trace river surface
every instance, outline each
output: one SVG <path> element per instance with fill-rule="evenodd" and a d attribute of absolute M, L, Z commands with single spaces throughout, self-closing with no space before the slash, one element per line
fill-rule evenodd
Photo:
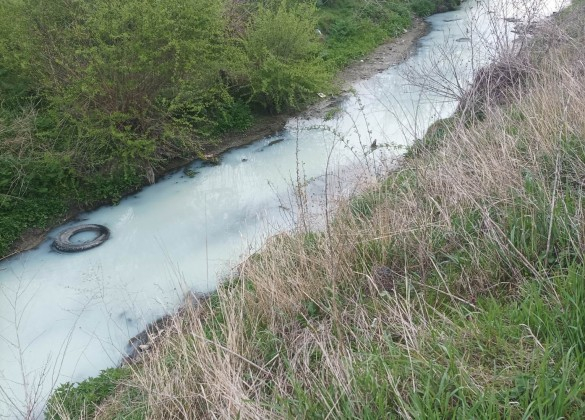
<path fill-rule="evenodd" d="M 485 5 L 470 0 L 457 11 L 434 15 L 428 19 L 430 32 L 420 39 L 413 54 L 404 62 L 355 85 L 355 94 L 345 98 L 336 117 L 328 121 L 316 119 L 292 119 L 282 133 L 224 153 L 219 164 L 211 167 L 195 160 L 188 168 L 197 173 L 192 178 L 180 170 L 114 205 L 80 215 L 77 221 L 56 228 L 39 247 L 0 263 L 0 417 L 21 418 L 26 409 L 40 416 L 48 394 L 61 383 L 79 381 L 120 363 L 126 352 L 129 339 L 144 329 L 147 324 L 176 309 L 188 293 L 213 291 L 217 285 L 242 258 L 259 247 L 268 235 L 296 227 L 300 214 L 311 213 L 310 223 L 318 227 L 327 184 L 328 202 L 350 193 L 366 180 L 380 176 L 392 163 L 393 158 L 436 119 L 451 115 L 457 102 L 436 87 L 442 81 L 455 88 L 468 82 L 474 69 L 494 57 L 493 47 L 503 38 L 490 35 L 491 21 L 508 30 L 512 28 L 501 17 L 524 18 L 524 12 L 506 11 L 500 7 L 488 7 L 493 13 L 485 13 Z M 100 247 L 82 253 L 64 254 L 52 250 L 51 243 L 58 231 L 81 222 L 103 224 L 111 230 L 111 238 Z M 299 207 L 294 192 L 299 183 L 303 185 L 310 204 Z M 432 79 L 423 80 L 418 76 L 432 74 L 432 66 L 439 70 Z M 374 150 L 370 147 L 374 139 L 379 147 Z"/>

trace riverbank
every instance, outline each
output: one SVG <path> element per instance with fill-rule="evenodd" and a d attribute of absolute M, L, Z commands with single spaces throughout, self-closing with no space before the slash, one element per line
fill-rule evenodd
<path fill-rule="evenodd" d="M 203 417 L 240 418 L 385 418 L 394 416 L 404 418 L 581 418 L 585 416 L 585 283 L 585 249 L 583 175 L 585 171 L 585 53 L 583 49 L 585 4 L 572 6 L 543 37 L 533 39 L 531 52 L 494 65 L 494 78 L 506 67 L 516 76 L 505 84 L 506 96 L 484 97 L 477 113 L 454 116 L 449 125 L 433 133 L 434 138 L 405 160 L 402 167 L 370 191 L 346 202 L 324 232 L 304 232 L 277 238 L 241 266 L 237 277 L 201 305 L 189 305 L 169 320 L 139 364 L 105 372 L 101 377 L 59 390 L 49 407 L 63 418 L 91 407 L 96 418 L 133 417 L 140 418 Z"/>
<path fill-rule="evenodd" d="M 325 99 L 316 97 L 313 104 L 298 112 L 259 116 L 251 127 L 244 132 L 230 133 L 223 135 L 215 142 L 206 146 L 201 153 L 211 160 L 217 159 L 221 154 L 229 150 L 249 144 L 260 139 L 274 134 L 282 130 L 288 120 L 295 117 L 304 118 L 324 117 L 348 93 L 353 83 L 371 76 L 403 61 L 415 46 L 418 39 L 423 36 L 427 28 L 425 22 L 419 18 L 414 18 L 412 27 L 406 30 L 398 37 L 390 40 L 381 45 L 362 59 L 357 60 L 338 73 L 335 83 L 340 94 L 336 95 L 330 95 Z M 33 249 L 46 240 L 46 234 L 56 226 L 75 219 L 79 213 L 90 211 L 112 203 L 106 202 L 99 202 L 89 206 L 72 208 L 63 216 L 44 228 L 34 227 L 23 232 L 19 240 L 15 241 L 7 253 L 0 257 L 0 261 L 27 250 Z M 170 162 L 160 170 L 156 171 L 155 180 L 182 167 L 193 160 L 187 159 L 181 160 L 177 159 Z M 138 190 L 133 189 L 124 193 L 129 196 Z"/>

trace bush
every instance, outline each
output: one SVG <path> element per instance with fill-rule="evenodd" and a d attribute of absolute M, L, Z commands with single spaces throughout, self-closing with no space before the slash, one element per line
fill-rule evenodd
<path fill-rule="evenodd" d="M 219 84 L 205 91 L 194 89 L 185 89 L 167 106 L 175 122 L 195 133 L 203 137 L 213 137 L 232 130 L 243 130 L 250 127 L 253 121 L 253 117 L 249 106 L 240 100 L 235 100 L 230 94 L 225 85 Z"/>
<path fill-rule="evenodd" d="M 437 3 L 431 0 L 414 0 L 411 4 L 411 9 L 416 15 L 424 17 L 429 16 L 435 12 L 437 8 Z"/>
<path fill-rule="evenodd" d="M 326 89 L 330 76 L 319 54 L 320 49 L 316 29 L 315 7 L 304 3 L 290 5 L 285 0 L 272 7 L 259 6 L 256 16 L 251 20 L 243 43 L 248 62 L 246 71 L 249 82 L 249 99 L 252 105 L 271 112 L 278 112 L 289 109 L 296 109 L 309 100 L 315 93 Z"/>
<path fill-rule="evenodd" d="M 178 89 L 188 84 L 204 91 L 216 79 L 222 56 L 221 51 L 223 31 L 222 3 L 211 0 L 152 1 L 122 0 L 88 2 L 79 0 L 56 0 L 48 7 L 42 0 L 24 0 L 13 3 L 18 19 L 10 26 L 20 30 L 13 34 L 7 33 L 7 43 L 0 45 L 0 55 L 9 59 L 0 59 L 0 65 L 13 73 L 19 70 L 41 94 L 47 106 L 61 114 L 61 123 L 71 127 L 72 134 L 82 142 L 91 142 L 94 146 L 85 149 L 115 159 L 119 156 L 136 156 L 144 160 L 153 160 L 155 148 L 152 142 L 166 140 L 159 135 L 172 120 L 166 119 L 166 110 L 155 107 L 159 98 L 175 98 Z M 70 140 L 61 140 L 64 147 L 71 147 Z"/>

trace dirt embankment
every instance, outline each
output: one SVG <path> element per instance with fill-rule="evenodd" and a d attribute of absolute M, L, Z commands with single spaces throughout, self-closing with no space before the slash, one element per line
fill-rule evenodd
<path fill-rule="evenodd" d="M 350 91 L 353 83 L 366 79 L 395 65 L 405 60 L 409 53 L 414 49 L 419 38 L 426 33 L 427 25 L 423 20 L 417 18 L 413 21 L 413 26 L 402 35 L 378 47 L 366 57 L 351 64 L 337 75 L 336 82 L 340 90 L 340 95 L 327 97 L 315 103 L 299 113 L 291 113 L 260 117 L 250 129 L 243 133 L 233 133 L 225 136 L 218 141 L 216 145 L 207 148 L 204 153 L 211 158 L 216 157 L 231 149 L 246 145 L 261 138 L 272 135 L 283 129 L 290 118 L 297 116 L 304 118 L 324 117 L 331 109 L 336 107 Z M 28 230 L 14 245 L 11 252 L 0 260 L 33 248 L 43 242 L 49 229 L 40 229 L 36 228 Z M 188 163 L 188 160 L 181 161 L 177 160 L 171 163 L 156 175 L 157 177 L 174 170 Z M 92 209 L 74 209 L 59 222 L 63 223 L 74 218 L 80 212 Z"/>

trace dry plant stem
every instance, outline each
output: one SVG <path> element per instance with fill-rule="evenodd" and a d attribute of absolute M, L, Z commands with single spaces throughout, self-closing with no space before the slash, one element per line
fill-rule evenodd
<path fill-rule="evenodd" d="M 295 155 L 296 171 L 296 176 L 295 197 L 297 204 L 298 213 L 297 218 L 297 224 L 301 224 L 305 233 L 309 233 L 307 199 L 305 191 L 306 185 L 307 184 L 301 169 L 302 165 L 299 154 L 300 153 L 299 142 L 300 124 L 298 119 L 296 119 Z"/>

